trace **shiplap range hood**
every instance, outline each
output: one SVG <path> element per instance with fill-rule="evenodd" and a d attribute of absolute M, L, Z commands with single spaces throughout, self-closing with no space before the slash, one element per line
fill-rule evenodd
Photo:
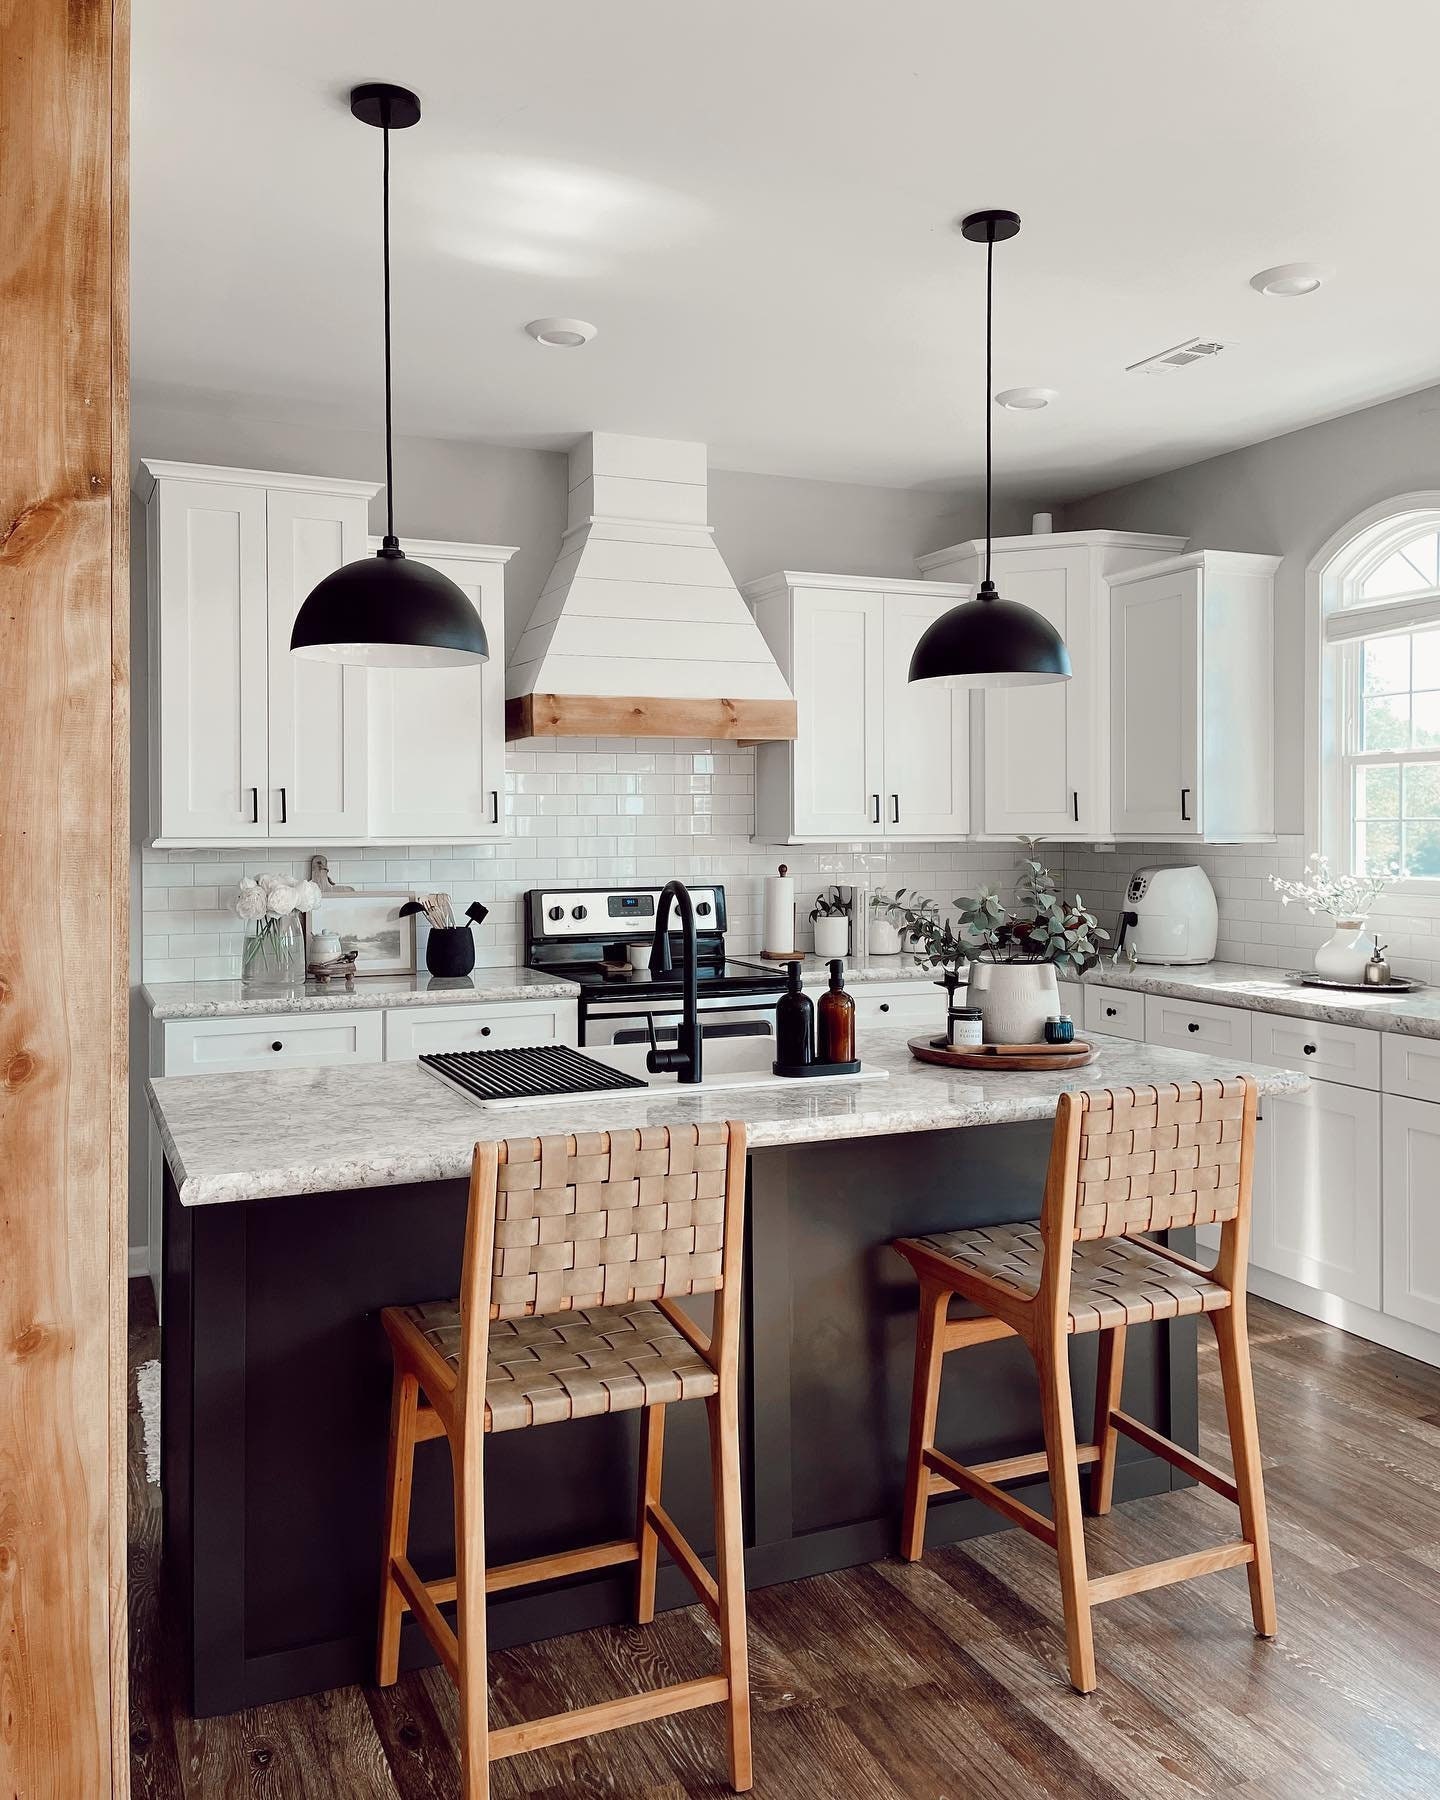
<path fill-rule="evenodd" d="M 506 669 L 506 736 L 511 740 L 539 736 L 636 736 L 774 740 L 796 736 L 796 701 L 716 547 L 707 517 L 707 454 L 705 445 L 596 432 L 581 438 L 569 455 L 569 521 L 555 565 Z"/>

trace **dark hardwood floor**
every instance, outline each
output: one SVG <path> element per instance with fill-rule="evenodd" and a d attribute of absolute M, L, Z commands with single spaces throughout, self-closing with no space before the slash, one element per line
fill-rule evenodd
<path fill-rule="evenodd" d="M 1254 1360 L 1276 1559 L 1281 1635 L 1269 1644 L 1252 1638 L 1243 1570 L 1113 1603 L 1096 1614 L 1101 1689 L 1082 1699 L 1067 1686 L 1054 1559 L 1015 1529 L 906 1565 L 893 1561 L 750 1595 L 757 1800 L 1209 1800 L 1436 1800 L 1440 1773 L 1440 1372 L 1260 1302 L 1253 1303 Z M 171 1636 L 159 1592 L 159 1491 L 147 1484 L 132 1391 L 130 1452 L 133 1772 L 135 1800 L 331 1800 L 451 1800 L 457 1790 L 454 1690 L 438 1670 L 406 1677 L 389 1691 L 356 1688 L 198 1723 L 178 1703 Z M 710 1618 L 698 1607 L 662 1616 L 652 1628 L 602 1630 L 493 1657 L 492 1713 L 503 1723 L 713 1669 L 717 1653 Z M 492 1782 L 497 1798 L 690 1800 L 726 1794 L 719 1713 L 707 1710 L 501 1763 Z M 1204 1488 L 1120 1506 L 1110 1520 L 1086 1522 L 1093 1569 L 1100 1572 L 1233 1536 L 1233 1510 Z M 1203 1453 L 1226 1465 L 1214 1349 L 1201 1349 Z M 134 1283 L 131 1369 L 157 1352 L 149 1289 Z"/>

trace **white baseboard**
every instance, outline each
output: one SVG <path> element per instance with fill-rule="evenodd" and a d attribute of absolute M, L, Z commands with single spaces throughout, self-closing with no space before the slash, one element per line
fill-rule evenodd
<path fill-rule="evenodd" d="M 1247 1286 L 1250 1293 L 1427 1364 L 1440 1368 L 1440 1334 L 1259 1268 L 1252 1264 L 1248 1272 Z"/>
<path fill-rule="evenodd" d="M 128 1275 L 132 1279 L 150 1276 L 150 1266 L 148 1246 L 142 1243 L 130 1245 L 128 1251 Z"/>

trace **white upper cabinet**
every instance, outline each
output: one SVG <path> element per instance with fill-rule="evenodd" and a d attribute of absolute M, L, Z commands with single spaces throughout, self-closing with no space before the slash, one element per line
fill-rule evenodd
<path fill-rule="evenodd" d="M 503 833 L 503 577 L 508 547 L 424 543 L 405 547 L 452 577 L 481 612 L 491 647 L 491 660 L 471 670 L 365 669 L 294 656 L 289 647 L 294 618 L 312 588 L 332 570 L 368 554 L 367 505 L 376 488 L 370 483 L 146 461 L 136 491 L 147 506 L 151 761 L 149 838 L 162 846 L 467 841 Z"/>
<path fill-rule="evenodd" d="M 450 843 L 499 836 L 504 834 L 504 673 L 505 667 L 504 570 L 514 548 L 406 540 L 406 556 L 431 565 L 461 588 L 479 614 L 489 645 L 489 660 L 471 667 L 428 669 L 376 669 L 370 671 L 369 722 L 370 830 L 375 836 Z M 369 547 L 378 550 L 381 540 L 373 537 Z"/>
<path fill-rule="evenodd" d="M 266 493 L 268 592 L 269 833 L 270 837 L 355 842 L 366 833 L 365 769 L 367 670 L 294 655 L 289 644 L 295 617 L 308 594 L 328 573 L 366 555 L 368 493 L 323 493 L 272 489 Z"/>
<path fill-rule="evenodd" d="M 1111 711 L 1112 835 L 1118 839 L 1236 842 L 1264 840 L 1274 836 L 1273 582 L 1278 557 L 1200 550 L 1111 577 Z"/>
<path fill-rule="evenodd" d="M 797 699 L 797 736 L 794 742 L 764 743 L 757 750 L 756 837 L 770 842 L 955 838 L 968 830 L 968 696 L 933 684 L 908 685 L 908 664 L 916 642 L 931 622 L 971 593 L 968 587 L 785 572 L 750 585 L 745 591 L 768 645 Z"/>
<path fill-rule="evenodd" d="M 974 831 L 983 838 L 1031 835 L 1091 842 L 1111 836 L 1109 594 L 1105 577 L 1184 547 L 1185 539 L 1141 534 L 1093 531 L 995 539 L 992 546 L 992 577 L 1003 597 L 1035 609 L 1054 626 L 1067 644 L 1073 672 L 1069 682 L 978 690 L 974 699 L 972 758 Z M 984 543 L 971 540 L 921 558 L 918 565 L 928 577 L 979 584 L 984 572 Z"/>
<path fill-rule="evenodd" d="M 146 522 L 150 633 L 149 726 L 152 747 L 151 828 L 155 834 L 181 843 L 266 837 L 268 830 L 266 555 L 266 493 L 255 486 L 175 479 L 155 483 Z"/>

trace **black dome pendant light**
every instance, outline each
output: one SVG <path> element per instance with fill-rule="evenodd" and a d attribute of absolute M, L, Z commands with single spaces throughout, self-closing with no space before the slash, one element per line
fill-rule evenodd
<path fill-rule="evenodd" d="M 389 163 L 391 130 L 412 127 L 420 118 L 420 102 L 413 92 L 385 82 L 355 86 L 350 95 L 351 112 L 357 119 L 384 132 L 383 173 L 384 358 L 387 528 L 377 554 L 344 565 L 322 580 L 305 599 L 294 621 L 290 649 L 298 654 L 335 663 L 399 667 L 467 666 L 489 658 L 488 641 L 477 612 L 461 588 L 432 567 L 406 559 L 394 532 L 391 348 Z"/>
<path fill-rule="evenodd" d="M 1028 606 L 1001 598 L 991 578 L 992 498 L 992 337 L 994 244 L 1017 236 L 1021 219 L 1011 210 L 989 210 L 966 215 L 960 225 L 965 239 L 987 245 L 986 284 L 986 366 L 985 373 L 986 461 L 985 546 L 984 577 L 977 597 L 953 607 L 926 630 L 913 652 L 909 668 L 909 681 L 936 680 L 950 687 L 991 687 L 1033 685 L 1068 680 L 1073 672 L 1064 640 L 1041 614 Z"/>

